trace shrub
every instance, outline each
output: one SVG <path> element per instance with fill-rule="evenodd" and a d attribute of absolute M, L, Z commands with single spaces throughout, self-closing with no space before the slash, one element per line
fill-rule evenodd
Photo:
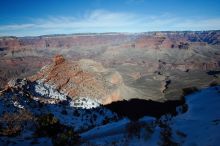
<path fill-rule="evenodd" d="M 22 130 L 23 125 L 30 121 L 34 119 L 33 118 L 31 114 L 28 112 L 23 110 L 16 113 L 4 113 L 2 117 L 0 117 L 0 126 L 1 124 L 0 131 L 0 135 L 7 136 L 15 136 L 19 135 Z"/>
<path fill-rule="evenodd" d="M 81 116 L 80 115 L 79 111 L 76 109 L 75 111 L 74 109 L 73 115 L 77 117 Z"/>
<path fill-rule="evenodd" d="M 211 87 L 213 87 L 219 85 L 217 81 L 213 81 L 208 85 Z"/>
<path fill-rule="evenodd" d="M 128 135 L 128 139 L 129 138 L 134 136 L 139 138 L 141 137 L 141 133 L 143 134 L 142 137 L 143 135 L 146 140 L 149 139 L 154 131 L 154 127 L 153 123 L 148 123 L 136 121 L 132 121 L 134 122 L 131 122 L 127 125 L 126 130 Z M 142 130 L 144 131 L 141 131 Z"/>
<path fill-rule="evenodd" d="M 161 139 L 162 140 L 160 144 L 162 146 L 178 146 L 180 145 L 176 142 L 172 140 L 172 129 L 168 126 L 170 125 L 165 124 L 162 126 L 163 128 L 160 133 Z"/>
<path fill-rule="evenodd" d="M 67 129 L 65 128 L 62 132 L 58 133 L 52 140 L 54 146 L 61 146 L 70 145 L 74 145 L 78 143 L 79 141 L 80 136 L 77 134 L 71 129 Z"/>
<path fill-rule="evenodd" d="M 36 134 L 40 136 L 47 136 L 51 137 L 52 136 L 56 133 L 59 132 L 60 128 L 59 130 L 60 126 L 59 128 L 60 125 L 58 119 L 57 119 L 52 115 L 54 114 L 48 114 L 38 117 L 37 122 L 37 131 L 36 131 L 37 133 Z"/>
<path fill-rule="evenodd" d="M 184 113 L 188 111 L 188 105 L 186 104 L 184 104 L 180 107 L 182 107 L 182 113 Z"/>
<path fill-rule="evenodd" d="M 5 136 L 16 136 L 20 134 L 21 130 L 22 130 L 21 125 L 14 125 L 10 123 L 10 125 L 9 123 L 6 127 L 2 127 L 0 130 L 0 135 Z"/>
<path fill-rule="evenodd" d="M 110 121 L 111 120 L 107 117 L 106 116 L 102 123 L 104 125 L 108 124 Z"/>
<path fill-rule="evenodd" d="M 74 145 L 80 142 L 80 137 L 77 133 L 72 130 L 74 129 L 65 125 L 62 125 L 59 121 L 53 114 L 50 113 L 39 117 L 38 117 L 37 121 L 37 125 L 36 134 L 38 136 L 42 136 L 51 137 L 52 139 L 53 145 L 57 146 L 64 145 L 62 146 L 69 145 Z"/>
<path fill-rule="evenodd" d="M 182 90 L 183 92 L 183 96 L 186 96 L 190 94 L 194 93 L 198 91 L 198 88 L 196 87 L 186 87 L 188 88 L 183 88 Z"/>
<path fill-rule="evenodd" d="M 95 114 L 93 114 L 92 117 L 95 122 L 97 119 L 97 115 Z"/>
<path fill-rule="evenodd" d="M 184 138 L 188 137 L 187 136 L 186 134 L 180 131 L 176 131 L 176 134 L 181 137 Z"/>
<path fill-rule="evenodd" d="M 68 114 L 66 109 L 63 109 L 61 112 L 61 114 L 66 115 Z"/>
<path fill-rule="evenodd" d="M 140 137 L 140 131 L 142 126 L 140 122 L 131 122 L 127 125 L 126 129 L 128 134 L 128 138 L 129 137 L 135 136 Z"/>

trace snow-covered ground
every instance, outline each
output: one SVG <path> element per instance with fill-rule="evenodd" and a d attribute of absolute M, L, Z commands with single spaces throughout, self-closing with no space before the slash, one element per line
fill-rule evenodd
<path fill-rule="evenodd" d="M 11 89 L 6 91 L 0 95 L 0 128 L 6 119 L 1 119 L 5 113 L 17 115 L 24 110 L 31 113 L 35 117 L 43 115 L 50 113 L 62 124 L 74 129 L 75 132 L 85 131 L 90 129 L 94 127 L 100 126 L 109 122 L 118 121 L 118 115 L 105 108 L 96 102 L 89 98 L 77 98 L 76 103 L 80 105 L 75 106 L 75 101 L 62 94 L 57 91 L 52 87 L 36 83 L 27 83 L 21 86 L 17 80 L 15 84 L 9 88 Z M 36 138 L 33 136 L 35 127 L 29 128 L 24 127 L 20 135 L 13 137 L 6 137 L 0 136 L 0 145 L 29 145 L 36 140 L 36 145 L 52 145 L 48 138 Z M 48 100 L 55 102 L 44 102 Z M 27 132 L 29 133 L 29 137 L 27 137 Z M 34 121 L 30 122 L 34 124 Z"/>
<path fill-rule="evenodd" d="M 93 145 L 104 146 L 109 146 L 113 145 L 118 146 L 124 145 L 129 146 L 144 146 L 148 145 L 153 146 L 160 146 L 165 144 L 170 145 L 174 144 L 186 146 L 216 146 L 220 145 L 220 86 L 212 87 L 205 89 L 185 97 L 189 109 L 183 114 L 181 113 L 175 117 L 165 115 L 159 119 L 147 116 L 142 118 L 137 121 L 132 121 L 126 118 L 119 118 L 116 113 L 114 113 L 88 97 L 79 97 L 74 100 L 69 98 L 65 94 L 61 93 L 52 87 L 41 83 L 29 83 L 23 80 L 11 82 L 11 89 L 0 96 L 0 117 L 5 113 L 11 113 L 15 114 L 22 110 L 27 110 L 34 116 L 52 113 L 60 122 L 60 123 L 72 128 L 79 133 L 83 141 L 81 145 L 84 146 Z M 33 140 L 37 140 L 37 145 L 50 145 L 52 144 L 49 138 L 33 138 L 27 136 L 33 133 L 32 129 L 30 128 L 25 128 L 21 134 L 15 137 L 4 137 L 0 136 L 0 145 L 28 145 L 36 142 Z M 49 100 L 55 102 L 39 102 Z"/>
<path fill-rule="evenodd" d="M 174 118 L 172 121 L 171 127 L 173 131 L 173 139 L 185 146 L 219 146 L 220 144 L 220 86 L 217 86 L 202 90 L 199 92 L 193 94 L 186 97 L 186 101 L 188 105 L 189 108 L 187 112 Z"/>
<path fill-rule="evenodd" d="M 150 145 L 155 144 L 156 140 L 158 140 L 158 136 L 160 131 L 157 126 L 156 128 L 155 122 L 155 118 L 149 117 L 145 117 L 136 122 L 134 122 L 126 118 L 120 120 L 116 122 L 109 123 L 109 124 L 96 127 L 92 129 L 81 134 L 81 137 L 85 140 L 90 142 L 90 144 L 101 146 L 116 145 L 118 146 L 123 145 L 136 146 L 136 145 L 140 146 L 144 146 L 147 144 L 145 143 L 152 144 Z M 149 128 L 155 129 L 155 132 L 148 129 Z M 81 145 L 88 145 L 88 143 L 84 144 Z M 135 132 L 137 131 L 138 133 Z"/>
<path fill-rule="evenodd" d="M 133 146 L 144 146 L 148 145 L 152 146 L 163 145 L 165 142 L 163 132 L 170 129 L 170 136 L 167 137 L 170 141 L 178 145 L 189 146 L 220 146 L 220 86 L 215 87 L 211 87 L 200 91 L 186 97 L 186 102 L 188 106 L 188 111 L 175 117 L 165 116 L 158 120 L 150 117 L 145 117 L 139 120 L 138 123 L 143 126 L 140 126 L 139 136 L 135 135 L 131 137 L 128 136 L 128 130 L 127 130 L 129 123 L 133 123 L 127 119 L 123 119 L 119 121 L 105 125 L 97 127 L 86 132 L 81 134 L 82 138 L 83 138 L 96 145 L 111 145 L 113 144 L 118 146 L 122 145 Z M 152 131 L 146 130 L 146 125 L 151 126 Z M 162 127 L 159 123 L 160 120 L 166 126 Z M 146 139 L 146 134 L 148 136 Z"/>

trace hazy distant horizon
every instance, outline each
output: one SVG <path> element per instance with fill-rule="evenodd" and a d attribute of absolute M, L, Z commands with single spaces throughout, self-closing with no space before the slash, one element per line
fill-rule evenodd
<path fill-rule="evenodd" d="M 54 34 L 50 34 L 34 35 L 26 35 L 22 36 L 10 35 L 0 35 L 0 37 L 39 37 L 43 36 L 41 37 L 48 36 L 62 36 L 67 35 L 65 36 L 74 35 L 91 35 L 95 34 L 93 35 L 98 34 L 134 34 L 149 33 L 155 33 L 159 32 L 163 33 L 176 32 L 182 33 L 180 32 L 200 32 L 215 31 L 220 31 L 220 29 L 218 30 L 195 30 L 197 31 L 193 30 L 187 30 L 177 31 L 179 30 L 175 31 L 176 30 L 171 31 L 167 30 L 169 31 L 151 31 L 135 32 L 90 32 L 74 33 L 66 33 Z"/>

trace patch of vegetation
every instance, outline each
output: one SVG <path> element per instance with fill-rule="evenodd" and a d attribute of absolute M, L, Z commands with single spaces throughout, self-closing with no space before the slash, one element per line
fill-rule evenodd
<path fill-rule="evenodd" d="M 81 116 L 80 115 L 79 111 L 78 110 L 74 110 L 73 115 L 77 117 Z"/>
<path fill-rule="evenodd" d="M 140 133 L 141 135 L 141 130 L 144 130 L 145 134 L 145 138 L 148 139 L 151 135 L 152 134 L 154 129 L 152 128 L 154 128 L 152 124 L 140 122 L 138 121 L 134 121 L 130 122 L 127 126 L 126 129 L 128 136 L 128 138 L 130 138 L 134 136 L 139 138 L 141 137 Z"/>
<path fill-rule="evenodd" d="M 43 115 L 39 117 L 38 116 L 37 123 L 36 136 L 43 137 L 41 136 L 49 137 L 52 139 L 53 145 L 57 146 L 64 145 L 74 145 L 80 142 L 80 136 L 75 132 L 74 132 L 72 128 L 62 124 L 59 121 L 53 114 L 49 113 L 50 114 Z"/>
<path fill-rule="evenodd" d="M 112 120 L 107 117 L 105 117 L 102 123 L 104 125 L 108 124 L 108 123 Z"/>
<path fill-rule="evenodd" d="M 216 81 L 212 81 L 209 85 L 209 87 L 213 87 L 218 85 L 220 84 Z"/>
<path fill-rule="evenodd" d="M 161 139 L 162 141 L 158 144 L 161 146 L 179 146 L 180 144 L 172 140 L 172 130 L 169 125 L 169 124 L 165 122 L 161 122 L 163 123 L 159 123 L 161 124 L 159 125 L 161 128 L 162 129 L 160 133 Z"/>
<path fill-rule="evenodd" d="M 61 146 L 70 145 L 74 145 L 78 143 L 79 143 L 80 136 L 73 131 L 72 129 L 64 128 L 61 132 L 55 135 L 56 136 L 52 138 L 52 141 L 55 146 Z"/>
<path fill-rule="evenodd" d="M 187 136 L 186 134 L 180 131 L 176 131 L 176 134 L 181 137 L 184 138 L 188 137 Z"/>
<path fill-rule="evenodd" d="M 22 130 L 21 126 L 16 124 L 17 125 L 14 125 L 10 123 L 11 124 L 5 124 L 8 126 L 3 126 L 1 123 L 0 128 L 0 135 L 3 136 L 15 136 L 19 135 Z"/>
<path fill-rule="evenodd" d="M 179 49 L 189 49 L 189 45 L 190 47 L 189 43 L 181 42 L 180 43 L 178 46 Z"/>
<path fill-rule="evenodd" d="M 187 104 L 183 104 L 182 107 L 182 113 L 184 113 L 188 111 L 188 105 Z"/>
<path fill-rule="evenodd" d="M 66 109 L 63 109 L 61 112 L 61 114 L 66 115 L 68 114 Z"/>
<path fill-rule="evenodd" d="M 37 122 L 37 131 L 36 131 L 39 136 L 50 136 L 48 137 L 54 136 L 54 134 L 58 133 L 60 130 L 60 124 L 57 118 L 54 117 L 53 114 L 48 114 L 38 117 Z"/>
<path fill-rule="evenodd" d="M 184 88 L 182 89 L 183 95 L 184 96 L 185 96 L 189 95 L 198 91 L 198 88 L 196 87 L 186 87 L 188 88 Z"/>
<path fill-rule="evenodd" d="M 162 130 L 160 134 L 161 134 L 162 141 L 161 146 L 179 146 L 179 144 L 173 141 L 171 138 L 172 135 L 171 128 L 167 126 L 167 127 Z"/>
<path fill-rule="evenodd" d="M 0 136 L 16 136 L 20 134 L 23 129 L 24 125 L 31 121 L 32 119 L 33 121 L 33 118 L 31 114 L 28 112 L 23 110 L 16 113 L 4 113 L 2 117 L 0 117 Z"/>
<path fill-rule="evenodd" d="M 131 122 L 127 125 L 126 129 L 128 134 L 128 137 L 137 136 L 135 137 L 140 137 L 140 131 L 142 126 L 141 126 L 140 122 Z"/>
<path fill-rule="evenodd" d="M 208 75 L 215 75 L 220 74 L 220 71 L 210 71 L 206 72 Z"/>
<path fill-rule="evenodd" d="M 0 51 L 2 51 L 6 50 L 6 48 L 0 48 Z"/>

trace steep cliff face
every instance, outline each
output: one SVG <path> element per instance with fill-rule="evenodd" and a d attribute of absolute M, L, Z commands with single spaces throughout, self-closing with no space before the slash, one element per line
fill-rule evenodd
<path fill-rule="evenodd" d="M 118 42 L 123 42 L 129 40 L 130 37 L 131 39 L 131 36 L 121 34 L 109 35 L 98 35 L 100 34 L 94 35 L 85 35 L 81 34 L 83 35 L 70 35 L 52 36 L 54 35 L 49 36 L 29 37 L 10 37 L 0 38 L 0 48 L 15 49 L 30 48 L 34 49 L 39 48 L 69 48 L 79 46 L 85 46 L 89 47 L 93 46 L 109 44 L 113 42 L 117 43 Z"/>
<path fill-rule="evenodd" d="M 122 34 L 118 33 L 108 34 L 92 34 L 82 35 L 84 34 L 74 35 L 46 36 L 32 37 L 0 37 L 0 48 L 12 49 L 16 50 L 24 48 L 30 48 L 34 49 L 39 48 L 69 48 L 79 46 L 86 46 L 88 47 L 102 45 L 111 44 L 114 42 L 115 45 L 123 43 L 130 41 L 135 43 L 131 46 L 138 48 L 146 47 L 155 48 L 159 46 L 162 48 L 187 48 L 186 46 L 190 43 L 200 42 L 200 45 L 206 45 L 204 44 L 215 45 L 220 45 L 220 31 L 207 31 L 189 32 L 185 32 L 154 32 L 150 33 L 130 34 Z"/>

